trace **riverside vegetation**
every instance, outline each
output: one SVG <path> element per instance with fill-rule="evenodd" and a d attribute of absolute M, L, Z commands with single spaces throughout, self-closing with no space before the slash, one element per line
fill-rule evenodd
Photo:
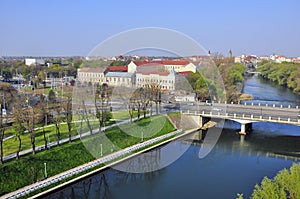
<path fill-rule="evenodd" d="M 294 93 L 299 94 L 300 94 L 300 64 L 290 63 L 285 62 L 281 63 L 277 63 L 269 62 L 265 61 L 265 62 L 260 63 L 258 67 L 258 71 L 260 71 L 263 78 L 271 81 L 276 83 L 280 86 L 282 86 L 291 89 Z"/>
<path fill-rule="evenodd" d="M 284 169 L 279 172 L 273 179 L 269 179 L 268 177 L 264 177 L 259 186 L 257 183 L 251 196 L 252 199 L 275 199 L 273 198 L 282 199 L 299 199 L 300 197 L 300 164 L 293 164 L 291 168 L 289 169 Z M 238 194 L 238 195 L 237 199 L 244 199 L 243 194 Z"/>

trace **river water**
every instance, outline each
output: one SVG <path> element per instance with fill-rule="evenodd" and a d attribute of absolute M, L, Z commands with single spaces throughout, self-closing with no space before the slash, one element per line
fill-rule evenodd
<path fill-rule="evenodd" d="M 88 178 L 52 194 L 46 198 L 199 198 L 227 198 L 236 198 L 236 193 L 243 193 L 245 198 L 249 198 L 256 183 L 260 182 L 264 176 L 274 177 L 278 171 L 284 168 L 288 168 L 295 162 L 300 162 L 300 127 L 295 126 L 270 123 L 253 123 L 253 132 L 242 141 L 237 133 L 240 127 L 238 123 L 230 122 L 226 122 L 225 127 L 231 127 L 223 130 L 221 136 L 211 152 L 205 158 L 199 159 L 199 151 L 203 145 L 201 142 L 195 142 L 191 144 L 184 139 L 173 142 L 151 152 L 157 159 L 162 159 L 172 150 L 186 148 L 188 149 L 173 163 L 159 170 L 140 174 L 124 172 L 113 169 L 109 169 Z M 257 76 L 252 76 L 245 83 L 244 92 L 253 95 L 254 99 L 254 103 L 286 104 L 299 105 L 300 98 L 285 89 L 279 88 L 267 82 L 260 80 Z"/>

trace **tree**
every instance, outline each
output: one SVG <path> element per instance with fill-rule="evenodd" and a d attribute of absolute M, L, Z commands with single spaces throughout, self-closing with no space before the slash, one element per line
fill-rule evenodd
<path fill-rule="evenodd" d="M 32 146 L 32 153 L 34 154 L 36 153 L 35 148 L 35 132 L 34 128 L 35 124 L 35 111 L 33 107 L 29 107 L 25 108 L 25 127 L 30 137 L 30 141 Z"/>
<path fill-rule="evenodd" d="M 282 64 L 277 63 L 273 63 L 269 62 L 259 67 L 258 69 L 261 73 L 261 76 L 266 79 L 270 80 L 278 84 L 278 85 L 286 87 L 291 89 L 296 93 L 300 93 L 300 64 L 288 63 L 280 63 Z"/>
<path fill-rule="evenodd" d="M 72 140 L 71 138 L 72 122 L 73 115 L 72 112 L 72 95 L 69 93 L 67 93 L 67 99 L 65 103 L 64 101 L 64 110 L 66 121 L 67 121 L 68 131 L 69 142 L 73 141 Z"/>
<path fill-rule="evenodd" d="M 60 129 L 61 122 L 62 122 L 64 117 L 63 116 L 61 112 L 61 107 L 59 106 L 57 106 L 55 112 L 53 113 L 54 115 L 53 117 L 55 126 L 57 141 L 57 145 L 60 145 L 61 134 Z"/>
<path fill-rule="evenodd" d="M 12 110 L 12 106 L 13 108 L 18 102 L 19 96 L 17 91 L 13 86 L 8 83 L 2 82 L 0 82 L 0 103 L 4 108 L 8 110 Z"/>
<path fill-rule="evenodd" d="M 7 118 L 4 118 L 3 115 L 2 108 L 1 106 L 0 115 L 1 113 L 0 118 L 0 163 L 3 164 L 3 155 L 4 157 L 3 150 L 3 143 L 5 132 L 7 125 Z"/>
<path fill-rule="evenodd" d="M 96 89 L 94 100 L 95 105 L 96 109 L 96 117 L 98 118 L 99 124 L 99 131 L 100 133 L 103 126 L 106 121 L 111 119 L 111 115 L 109 112 L 109 101 L 108 88 L 107 84 L 99 84 L 101 83 L 97 84 Z"/>
<path fill-rule="evenodd" d="M 82 105 L 83 111 L 82 118 L 86 121 L 90 134 L 91 136 L 93 131 L 91 124 L 90 123 L 89 115 L 85 102 L 85 100 L 82 100 Z"/>
<path fill-rule="evenodd" d="M 278 198 L 283 199 L 287 198 L 292 199 L 296 199 L 300 198 L 300 164 L 293 164 L 291 168 L 288 170 L 289 169 L 284 169 L 279 172 L 273 179 L 270 179 L 266 177 L 263 178 L 260 185 L 256 184 L 253 192 L 251 196 L 252 199 L 260 199 L 265 198 L 263 199 L 271 198 L 269 199 Z M 243 194 L 238 194 L 238 198 L 241 199 L 243 198 Z"/>
<path fill-rule="evenodd" d="M 51 89 L 49 92 L 48 97 L 49 102 L 51 103 L 55 103 L 56 101 L 56 96 L 55 92 Z"/>
<path fill-rule="evenodd" d="M 39 104 L 36 106 L 39 107 L 37 111 L 37 117 L 38 123 L 42 125 L 43 134 L 44 144 L 44 148 L 47 149 L 47 141 L 45 127 L 47 125 L 49 117 L 48 115 L 49 115 L 48 103 L 48 99 L 45 98 L 44 95 L 41 95 Z"/>
<path fill-rule="evenodd" d="M 156 114 L 158 114 L 158 105 L 161 104 L 161 89 L 159 85 L 157 84 L 152 84 L 150 85 L 149 86 L 150 96 L 150 100 L 154 102 L 156 106 Z"/>
<path fill-rule="evenodd" d="M 150 85 L 146 85 L 146 88 L 141 88 L 139 91 L 140 96 L 138 97 L 140 97 L 140 101 L 142 106 L 143 114 L 144 118 L 146 118 L 147 108 L 150 106 L 151 102 L 151 90 L 149 86 Z"/>
<path fill-rule="evenodd" d="M 20 106 L 19 106 L 15 108 L 14 113 L 14 122 L 13 126 L 14 126 L 16 132 L 15 135 L 19 142 L 17 154 L 16 152 L 16 158 L 18 161 L 19 157 L 20 159 L 19 154 L 21 150 L 22 145 L 21 134 L 26 130 L 25 123 L 25 109 Z"/>

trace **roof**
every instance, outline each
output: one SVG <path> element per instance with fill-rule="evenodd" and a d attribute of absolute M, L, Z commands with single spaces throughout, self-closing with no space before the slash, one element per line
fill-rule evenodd
<path fill-rule="evenodd" d="M 139 70 L 138 69 L 137 74 L 148 75 L 156 75 L 163 76 L 167 76 L 171 74 L 169 71 L 163 70 Z"/>
<path fill-rule="evenodd" d="M 121 72 L 119 71 L 126 72 L 127 72 L 127 66 L 108 66 L 107 69 L 108 71 L 113 72 L 119 72 L 117 71 Z"/>
<path fill-rule="evenodd" d="M 133 74 L 132 73 L 122 72 L 109 72 L 104 76 L 109 77 L 126 77 L 131 78 Z"/>
<path fill-rule="evenodd" d="M 139 66 L 144 65 L 150 63 L 147 61 L 133 61 L 133 63 L 137 66 Z"/>
<path fill-rule="evenodd" d="M 178 75 L 188 75 L 194 72 L 190 71 L 184 71 L 182 72 L 178 72 Z"/>
<path fill-rule="evenodd" d="M 190 63 L 189 61 L 185 60 L 162 60 L 160 61 L 153 61 L 153 63 L 156 63 L 164 65 L 186 65 Z"/>
<path fill-rule="evenodd" d="M 185 60 L 161 60 L 157 61 L 150 61 L 152 62 L 144 61 L 133 61 L 134 64 L 138 66 L 149 64 L 154 64 L 169 65 L 186 65 L 190 63 L 189 61 Z"/>
<path fill-rule="evenodd" d="M 96 67 L 94 68 L 80 68 L 79 67 L 78 72 L 83 72 L 98 73 L 102 73 L 107 69 L 103 67 Z"/>

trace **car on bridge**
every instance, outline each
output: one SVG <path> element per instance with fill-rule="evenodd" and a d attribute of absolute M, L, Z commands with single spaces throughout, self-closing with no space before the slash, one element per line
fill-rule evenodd
<path fill-rule="evenodd" d="M 223 110 L 220 108 L 215 107 L 214 106 L 213 111 L 218 111 L 218 112 Z"/>
<path fill-rule="evenodd" d="M 205 105 L 210 106 L 214 105 L 213 104 L 212 102 L 208 102 L 208 100 L 205 104 Z"/>

